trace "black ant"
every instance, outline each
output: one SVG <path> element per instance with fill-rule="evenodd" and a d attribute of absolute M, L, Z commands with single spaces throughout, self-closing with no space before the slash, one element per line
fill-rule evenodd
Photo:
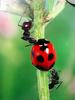
<path fill-rule="evenodd" d="M 53 89 L 56 85 L 57 87 L 57 89 L 62 83 L 62 81 L 59 81 L 59 76 L 56 70 L 54 69 L 52 69 L 51 72 L 51 81 L 50 79 L 51 82 L 49 84 L 49 89 Z M 57 86 L 57 85 L 58 85 L 59 86 Z"/>
<path fill-rule="evenodd" d="M 21 25 L 17 25 L 23 28 L 21 29 L 24 30 L 23 36 L 20 38 L 22 39 L 29 42 L 30 43 L 35 44 L 36 42 L 36 40 L 32 37 L 30 36 L 30 32 L 29 32 L 32 27 L 32 21 L 26 21 L 28 22 L 24 22 L 22 26 Z M 27 44 L 27 46 L 28 46 L 28 45 Z"/>

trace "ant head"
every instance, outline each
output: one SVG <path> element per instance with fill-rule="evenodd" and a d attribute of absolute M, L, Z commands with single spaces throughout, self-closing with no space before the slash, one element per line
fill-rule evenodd
<path fill-rule="evenodd" d="M 23 24 L 22 29 L 26 31 L 29 31 L 31 29 L 32 25 L 32 21 L 27 21 L 29 22 L 23 22 Z"/>

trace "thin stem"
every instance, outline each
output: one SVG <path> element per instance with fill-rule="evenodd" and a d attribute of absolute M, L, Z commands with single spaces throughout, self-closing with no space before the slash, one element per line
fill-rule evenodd
<path fill-rule="evenodd" d="M 50 95 L 49 91 L 48 82 L 48 73 L 46 72 L 41 71 L 37 70 L 37 76 L 38 82 L 38 86 L 39 92 L 38 90 L 39 94 L 39 100 L 50 100 L 50 96 L 48 95 Z"/>
<path fill-rule="evenodd" d="M 54 18 L 57 14 L 58 15 L 58 14 L 64 7 L 65 2 L 63 2 L 64 0 L 59 0 L 58 4 L 57 2 L 56 5 L 57 6 L 53 7 L 51 14 L 50 12 L 48 16 L 44 16 L 45 14 L 45 0 L 33 0 L 33 6 L 32 4 L 34 11 L 34 28 L 33 26 L 34 32 L 34 36 L 37 40 L 41 38 L 44 38 L 45 32 L 46 23 L 43 23 L 46 21 L 52 19 L 50 18 Z M 39 100 L 50 100 L 50 94 L 48 84 L 48 72 L 41 71 L 37 69 L 37 73 L 38 87 L 39 96 Z M 62 3 L 59 2 L 61 1 Z M 57 9 L 57 13 L 56 12 Z"/>
<path fill-rule="evenodd" d="M 33 7 L 34 5 L 34 35 L 36 39 L 44 38 L 45 28 L 45 26 L 43 24 L 43 16 L 44 10 L 43 12 L 44 4 L 44 0 L 34 0 L 33 4 L 34 3 Z M 43 71 L 41 71 L 37 69 L 37 74 L 38 86 L 39 100 L 50 100 L 50 95 L 49 97 L 50 92 L 49 94 L 48 81 L 48 73 Z"/>

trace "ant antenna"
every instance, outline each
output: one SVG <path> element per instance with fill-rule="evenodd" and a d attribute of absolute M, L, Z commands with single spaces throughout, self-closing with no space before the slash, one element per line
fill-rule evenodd
<path fill-rule="evenodd" d="M 23 16 L 23 14 L 20 18 L 19 23 L 18 21 L 18 26 L 23 27 L 19 24 Z"/>
<path fill-rule="evenodd" d="M 29 16 L 32 20 L 33 22 L 34 16 L 33 11 L 31 7 L 27 2 L 26 0 L 25 2 L 28 7 L 30 11 L 30 16 Z"/>
<path fill-rule="evenodd" d="M 25 3 L 28 7 L 31 12 L 32 16 L 31 15 L 29 16 L 33 22 L 34 16 L 33 15 L 33 11 L 28 3 L 25 1 Z M 21 15 L 20 19 L 18 23 L 18 26 L 23 27 L 19 24 L 23 16 L 26 11 L 24 11 L 22 17 Z"/>

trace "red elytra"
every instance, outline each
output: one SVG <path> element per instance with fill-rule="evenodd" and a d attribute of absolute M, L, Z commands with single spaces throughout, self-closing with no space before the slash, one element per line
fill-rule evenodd
<path fill-rule="evenodd" d="M 42 39 L 38 40 L 38 42 L 32 47 L 31 54 L 31 60 L 33 65 L 37 68 L 44 71 L 47 71 L 52 68 L 56 60 L 56 52 L 52 43 L 44 39 Z"/>

